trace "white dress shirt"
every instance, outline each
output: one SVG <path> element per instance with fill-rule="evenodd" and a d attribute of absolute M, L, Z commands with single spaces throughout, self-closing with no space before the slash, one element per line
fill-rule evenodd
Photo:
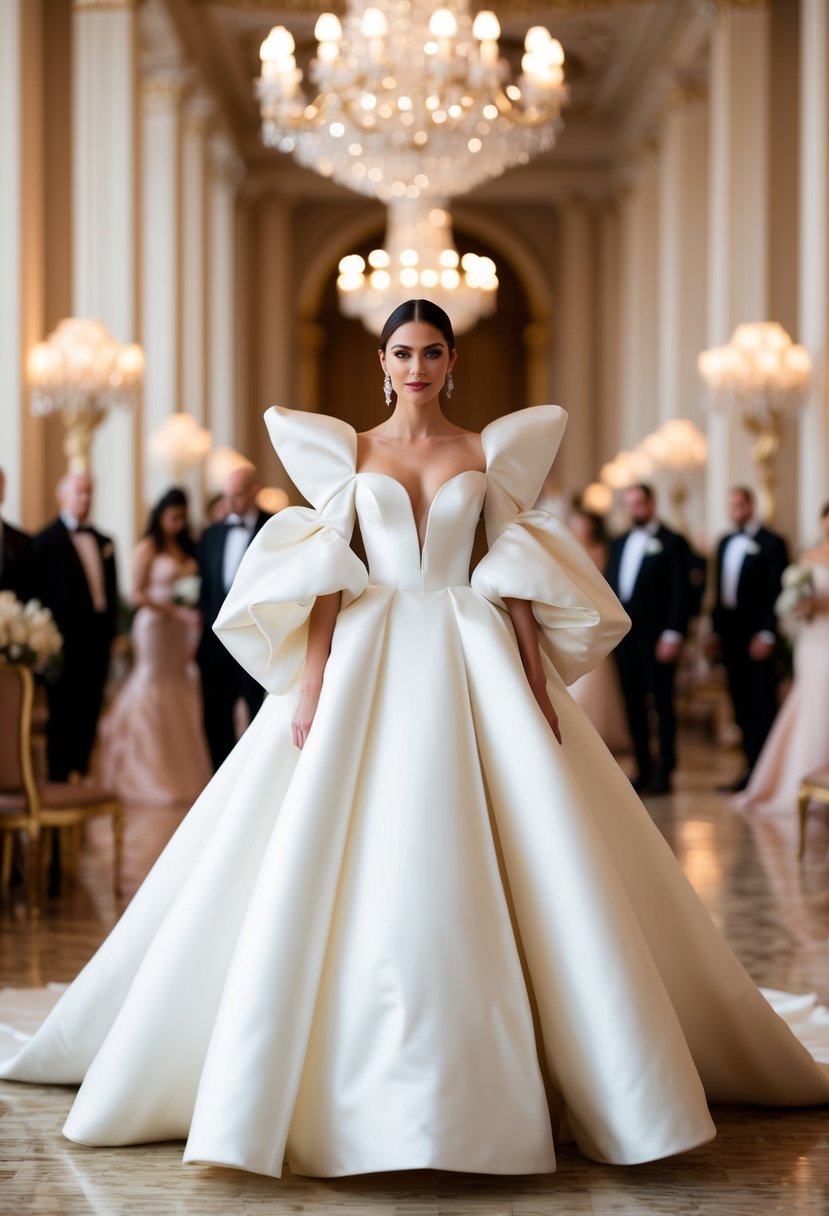
<path fill-rule="evenodd" d="M 735 533 L 727 540 L 723 555 L 720 594 L 722 605 L 729 610 L 737 608 L 738 588 L 744 562 L 750 547 L 756 543 L 755 539 L 761 525 L 757 520 L 750 520 L 742 530 Z M 756 636 L 771 645 L 775 642 L 774 634 L 766 630 L 760 630 Z"/>
<path fill-rule="evenodd" d="M 230 588 L 240 563 L 253 535 L 258 516 L 257 508 L 252 508 L 243 517 L 233 514 L 227 516 L 225 522 L 227 526 L 223 555 L 223 584 L 226 591 Z"/>
<path fill-rule="evenodd" d="M 629 601 L 632 597 L 642 564 L 650 541 L 655 537 L 660 525 L 658 519 L 653 519 L 647 525 L 634 527 L 628 535 L 621 557 L 619 575 L 619 598 L 623 604 Z"/>
<path fill-rule="evenodd" d="M 79 521 L 65 511 L 60 516 L 69 533 L 70 538 L 83 567 L 95 612 L 106 612 L 107 606 L 104 573 L 100 549 L 97 541 L 91 530 L 78 531 L 79 527 L 88 528 L 88 525 L 79 525 Z"/>
<path fill-rule="evenodd" d="M 727 541 L 723 556 L 721 583 L 721 598 L 723 606 L 730 609 L 736 608 L 739 582 L 746 555 L 756 536 L 760 526 L 757 521 L 750 521 L 743 530 L 735 533 Z"/>

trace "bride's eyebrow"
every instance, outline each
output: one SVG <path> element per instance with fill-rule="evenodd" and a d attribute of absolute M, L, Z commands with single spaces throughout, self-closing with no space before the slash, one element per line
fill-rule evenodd
<path fill-rule="evenodd" d="M 438 343 L 433 343 L 423 348 L 424 351 L 428 351 L 433 349 L 442 350 L 445 348 L 443 343 L 437 342 Z M 409 351 L 413 348 L 403 344 L 394 344 L 391 349 L 394 350 Z"/>

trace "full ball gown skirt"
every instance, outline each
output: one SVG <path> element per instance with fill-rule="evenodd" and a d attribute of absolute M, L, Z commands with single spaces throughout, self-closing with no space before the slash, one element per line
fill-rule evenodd
<path fill-rule="evenodd" d="M 706 1099 L 786 1105 L 829 1101 L 829 1080 L 758 991 L 710 920 L 638 799 L 565 685 L 606 655 L 628 622 L 593 564 L 561 522 L 532 507 L 566 424 L 563 410 L 547 405 L 509 415 L 484 429 L 487 473 L 465 472 L 445 483 L 431 505 L 422 554 L 408 494 L 388 475 L 355 471 L 356 432 L 336 418 L 272 409 L 265 415 L 277 452 L 312 507 L 287 509 L 266 524 L 247 552 L 215 628 L 230 650 L 269 690 L 264 707 L 190 812 L 114 930 L 36 1033 L 1 1070 L 7 1079 L 82 1084 L 64 1130 L 70 1139 L 95 1146 L 186 1138 L 184 1161 L 219 1163 L 279 1177 L 285 1159 L 294 1172 L 325 1176 L 419 1168 L 511 1174 L 555 1169 L 554 1137 L 567 1134 L 595 1160 L 631 1164 L 686 1150 L 714 1136 Z M 290 732 L 314 597 L 344 591 L 316 717 L 305 750 L 294 749 Z M 557 744 L 527 684 L 509 617 L 501 604 L 503 596 L 532 599 L 564 744 Z M 469 558 L 482 505 L 491 548 L 469 579 Z M 348 547 L 356 512 L 371 572 Z"/>
<path fill-rule="evenodd" d="M 799 789 L 802 779 L 813 771 L 829 766 L 829 614 L 822 612 L 800 626 L 794 650 L 795 680 L 781 707 L 744 792 L 735 799 L 735 804 L 751 813 L 796 816 Z M 810 565 L 816 596 L 829 597 L 829 567 L 813 561 Z"/>
<path fill-rule="evenodd" d="M 92 768 L 104 786 L 115 791 L 122 800 L 140 804 L 167 805 L 193 802 L 213 774 L 202 724 L 201 679 L 193 656 L 199 628 L 148 607 L 140 607 L 131 627 L 135 666 L 100 723 Z M 152 560 L 146 595 L 158 602 L 171 602 L 177 579 L 198 573 L 195 561 L 180 563 L 169 554 L 157 554 Z"/>

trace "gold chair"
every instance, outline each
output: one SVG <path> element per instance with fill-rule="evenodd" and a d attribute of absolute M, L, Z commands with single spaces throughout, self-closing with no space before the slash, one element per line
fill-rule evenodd
<path fill-rule="evenodd" d="M 829 805 L 829 767 L 813 772 L 802 780 L 798 795 L 799 825 L 799 840 L 798 859 L 802 859 L 805 849 L 805 839 L 807 812 L 807 808 L 810 801 L 816 801 Z"/>
<path fill-rule="evenodd" d="M 107 814 L 112 817 L 114 837 L 114 891 L 119 896 L 123 829 L 123 809 L 117 798 L 111 793 L 91 783 L 57 783 L 36 780 L 32 760 L 32 712 L 34 696 L 34 681 L 31 671 L 24 666 L 0 664 L 0 833 L 2 837 L 2 876 L 4 889 L 8 883 L 14 836 L 22 832 L 28 839 L 28 895 L 30 916 L 39 916 L 41 908 L 42 866 L 42 842 L 45 829 L 73 828 L 77 832 L 86 819 Z"/>

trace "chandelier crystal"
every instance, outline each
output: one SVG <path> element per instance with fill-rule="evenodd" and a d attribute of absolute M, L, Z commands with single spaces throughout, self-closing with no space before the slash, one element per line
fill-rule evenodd
<path fill-rule="evenodd" d="M 453 240 L 451 218 L 448 210 L 425 200 L 393 200 L 387 207 L 387 234 L 384 248 L 372 250 L 367 263 L 360 255 L 351 254 L 341 259 L 337 284 L 341 310 L 344 315 L 359 318 L 370 332 L 379 334 L 388 315 L 396 306 L 414 295 L 425 296 L 449 313 L 456 333 L 466 332 L 483 316 L 490 315 L 494 310 L 498 281 L 494 261 L 469 252 L 459 256 Z"/>
<path fill-rule="evenodd" d="M 519 81 L 509 82 L 509 66 L 499 51 L 500 23 L 493 12 L 481 11 L 472 20 L 466 0 L 453 0 L 439 9 L 423 0 L 350 0 L 343 23 L 332 13 L 322 13 L 316 24 L 317 53 L 310 66 L 310 77 L 318 93 L 310 103 L 301 88 L 303 72 L 296 65 L 294 37 L 285 26 L 274 27 L 260 48 L 261 76 L 256 80 L 264 144 L 292 154 L 300 163 L 348 187 L 388 203 L 398 199 L 449 199 L 552 147 L 561 124 L 560 109 L 566 98 L 561 44 L 539 25 L 527 31 Z"/>

